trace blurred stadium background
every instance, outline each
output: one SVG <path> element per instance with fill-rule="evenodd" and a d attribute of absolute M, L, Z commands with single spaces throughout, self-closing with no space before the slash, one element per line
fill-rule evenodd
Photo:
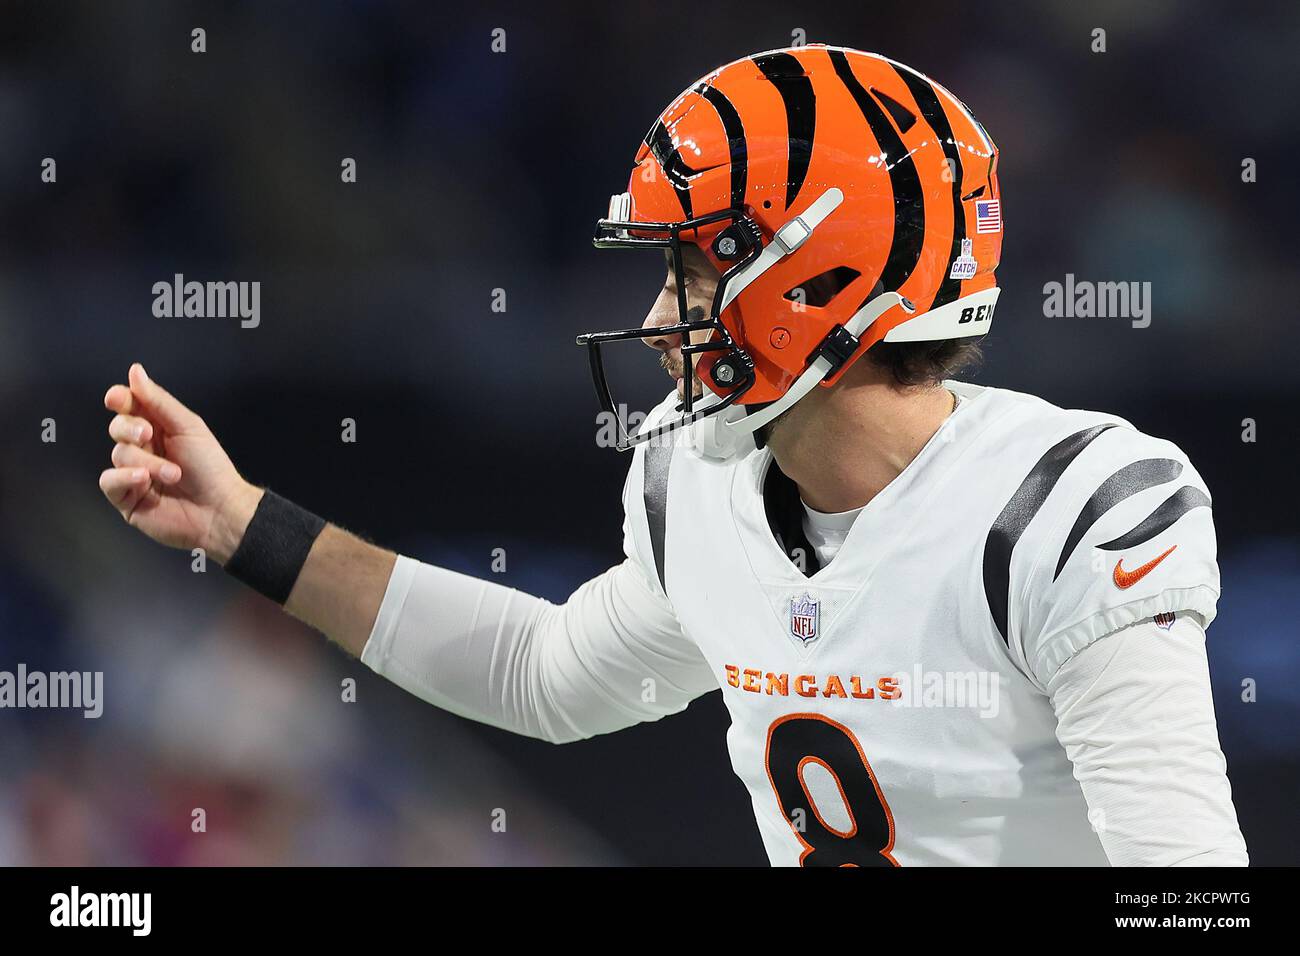
<path fill-rule="evenodd" d="M 596 406 L 575 332 L 638 323 L 659 279 L 657 262 L 591 250 L 588 237 L 655 114 L 694 77 L 737 56 L 790 43 L 793 35 L 882 52 L 928 73 L 967 101 L 1000 146 L 1006 234 L 999 317 L 976 380 L 1036 392 L 1059 404 L 1108 409 L 1186 449 L 1214 491 L 1224 595 L 1209 641 L 1220 730 L 1242 824 L 1255 864 L 1300 862 L 1294 816 L 1300 769 L 1300 535 L 1295 481 L 1296 325 L 1300 14 L 1293 4 L 944 2 L 748 3 L 466 5 L 454 12 L 423 3 L 6 3 L 0 53 L 0 669 L 103 670 L 107 704 L 99 721 L 68 711 L 0 711 L 0 863 L 99 864 L 757 864 L 765 862 L 744 790 L 730 772 L 717 694 L 662 722 L 560 749 L 465 722 L 402 694 L 212 568 L 206 575 L 123 527 L 95 486 L 110 449 L 101 397 L 135 359 L 207 419 L 246 475 L 387 546 L 468 572 L 489 575 L 493 548 L 506 549 L 506 583 L 556 599 L 619 558 L 622 456 L 594 444 Z M 154 319 L 151 286 L 180 272 L 191 278 L 262 281 L 262 326 L 242 331 L 235 320 Z M 1042 285 L 1065 277 L 1153 282 L 1153 322 L 1043 318 Z M 341 158 L 357 158 L 358 184 L 339 183 Z M 207 29 L 208 53 L 189 53 L 191 28 Z M 191 808 L 207 809 L 208 833 L 190 834 Z M 357 419 L 358 443 L 339 443 L 342 418 Z M 358 680 L 358 702 L 340 703 L 340 680 Z M 45 156 L 58 160 L 57 185 L 38 179 Z M 1090 52 L 1092 28 L 1106 28 L 1108 53 Z M 646 360 L 642 384 L 662 392 L 661 373 Z M 1241 182 L 1243 158 L 1258 160 L 1258 183 Z M 1245 678 L 1258 680 L 1258 702 L 1240 701 Z M 57 443 L 40 442 L 44 418 L 57 421 Z M 1244 418 L 1257 420 L 1258 442 L 1240 440 Z M 490 311 L 494 288 L 507 291 L 507 312 Z M 506 53 L 489 49 L 496 27 L 506 30 Z M 507 832 L 492 831 L 493 809 L 507 811 Z"/>

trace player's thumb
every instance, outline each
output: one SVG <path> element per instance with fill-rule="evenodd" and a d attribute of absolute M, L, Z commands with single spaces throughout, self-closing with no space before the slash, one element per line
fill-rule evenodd
<path fill-rule="evenodd" d="M 191 428 L 199 422 L 198 416 L 158 384 L 149 378 L 141 363 L 136 363 L 131 366 L 128 375 L 129 385 L 133 396 L 140 404 L 146 415 L 156 419 L 165 429 L 176 432 Z"/>

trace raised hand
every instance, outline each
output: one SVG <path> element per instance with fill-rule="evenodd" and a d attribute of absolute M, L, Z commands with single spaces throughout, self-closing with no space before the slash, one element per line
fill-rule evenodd
<path fill-rule="evenodd" d="M 138 362 L 130 367 L 127 385 L 117 384 L 108 389 L 103 404 L 116 415 L 109 423 L 109 435 L 115 440 L 111 466 L 100 475 L 99 486 L 108 499 L 130 525 L 161 544 L 181 548 L 204 548 L 213 559 L 224 564 L 238 544 L 263 492 L 243 479 L 204 420 L 150 378 Z"/>

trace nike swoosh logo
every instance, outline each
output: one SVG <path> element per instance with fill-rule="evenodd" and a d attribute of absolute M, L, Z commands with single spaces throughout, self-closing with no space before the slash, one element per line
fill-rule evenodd
<path fill-rule="evenodd" d="M 1113 574 L 1113 583 L 1120 589 L 1126 589 L 1134 585 L 1149 573 L 1176 549 L 1176 544 L 1160 555 L 1150 561 L 1131 571 L 1125 571 L 1122 567 L 1122 558 L 1116 563 Z"/>

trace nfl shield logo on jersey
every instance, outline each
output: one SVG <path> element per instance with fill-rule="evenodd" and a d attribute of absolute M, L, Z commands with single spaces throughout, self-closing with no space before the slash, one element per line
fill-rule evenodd
<path fill-rule="evenodd" d="M 819 627 L 819 601 L 812 599 L 806 591 L 802 596 L 791 600 L 790 605 L 790 626 L 791 634 L 806 645 L 817 638 Z"/>

